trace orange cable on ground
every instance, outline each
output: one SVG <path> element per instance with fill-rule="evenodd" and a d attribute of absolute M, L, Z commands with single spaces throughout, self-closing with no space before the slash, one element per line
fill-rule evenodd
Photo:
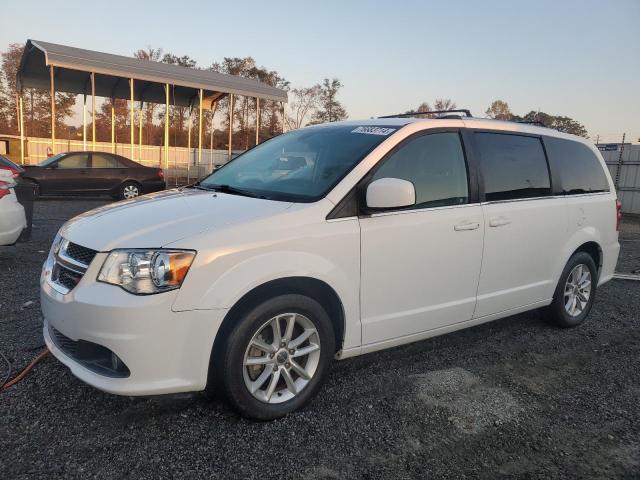
<path fill-rule="evenodd" d="M 23 369 L 19 374 L 0 388 L 0 392 L 1 391 L 5 390 L 16 384 L 23 379 L 30 370 L 41 360 L 49 354 L 49 350 L 45 348 L 46 349 L 33 359 L 28 366 Z"/>

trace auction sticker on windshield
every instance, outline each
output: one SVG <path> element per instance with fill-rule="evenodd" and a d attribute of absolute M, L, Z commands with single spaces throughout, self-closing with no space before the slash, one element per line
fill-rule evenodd
<path fill-rule="evenodd" d="M 377 135 L 386 136 L 394 132 L 396 130 L 393 128 L 384 127 L 368 126 L 360 126 L 351 131 L 351 133 L 359 133 L 364 134 Z"/>

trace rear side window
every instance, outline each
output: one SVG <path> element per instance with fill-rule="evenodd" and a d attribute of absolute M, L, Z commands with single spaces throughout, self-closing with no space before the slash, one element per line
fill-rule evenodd
<path fill-rule="evenodd" d="M 411 181 L 414 185 L 416 192 L 416 204 L 414 208 L 423 208 L 464 204 L 468 202 L 468 185 L 465 158 L 458 132 L 445 132 L 422 135 L 410 140 L 390 155 L 373 175 L 373 180 L 389 177 Z"/>
<path fill-rule="evenodd" d="M 558 177 L 558 187 L 556 191 L 565 194 L 574 194 L 604 192 L 609 191 L 609 185 L 601 164 L 595 153 L 585 145 L 575 141 L 551 137 L 545 137 L 544 141 L 552 170 Z"/>
<path fill-rule="evenodd" d="M 549 171 L 543 147 L 540 138 L 498 133 L 485 133 L 479 132 L 474 134 L 475 142 L 480 158 L 480 164 L 485 186 L 485 197 L 487 201 L 494 201 L 538 197 L 552 194 L 551 189 Z"/>
<path fill-rule="evenodd" d="M 92 168 L 121 168 L 122 166 L 121 162 L 116 158 L 112 156 L 105 154 L 98 153 L 94 153 L 92 156 Z"/>

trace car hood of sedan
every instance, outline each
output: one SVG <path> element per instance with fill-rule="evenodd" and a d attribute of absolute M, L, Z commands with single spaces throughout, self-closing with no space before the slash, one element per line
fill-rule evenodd
<path fill-rule="evenodd" d="M 65 224 L 60 232 L 63 237 L 74 243 L 99 251 L 109 251 L 115 248 L 157 248 L 211 229 L 244 222 L 257 218 L 264 218 L 281 212 L 290 207 L 292 203 L 267 200 L 188 188 L 165 191 L 111 204 L 87 212 L 75 217 Z"/>

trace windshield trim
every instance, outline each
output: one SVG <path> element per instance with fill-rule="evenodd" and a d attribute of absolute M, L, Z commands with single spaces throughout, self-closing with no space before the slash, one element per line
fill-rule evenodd
<path fill-rule="evenodd" d="M 368 125 L 365 121 L 357 125 L 353 124 L 353 128 L 360 126 L 372 126 L 384 128 L 394 128 L 394 131 L 379 142 L 374 144 L 363 152 L 341 176 L 337 177 L 335 181 L 322 192 L 318 195 L 312 196 L 268 190 L 250 189 L 245 189 L 256 194 L 257 197 L 266 197 L 270 200 L 298 203 L 314 203 L 328 196 L 343 179 L 350 173 L 372 152 L 386 140 L 402 129 L 405 125 Z M 202 179 L 197 183 L 200 185 L 211 176 L 220 171 L 226 166 L 256 148 L 284 135 L 284 132 L 248 149 L 230 160 L 219 168 Z M 324 124 L 316 126 L 304 127 L 301 129 L 290 131 L 292 132 L 307 129 L 316 129 L 337 127 L 346 125 L 335 125 Z"/>

